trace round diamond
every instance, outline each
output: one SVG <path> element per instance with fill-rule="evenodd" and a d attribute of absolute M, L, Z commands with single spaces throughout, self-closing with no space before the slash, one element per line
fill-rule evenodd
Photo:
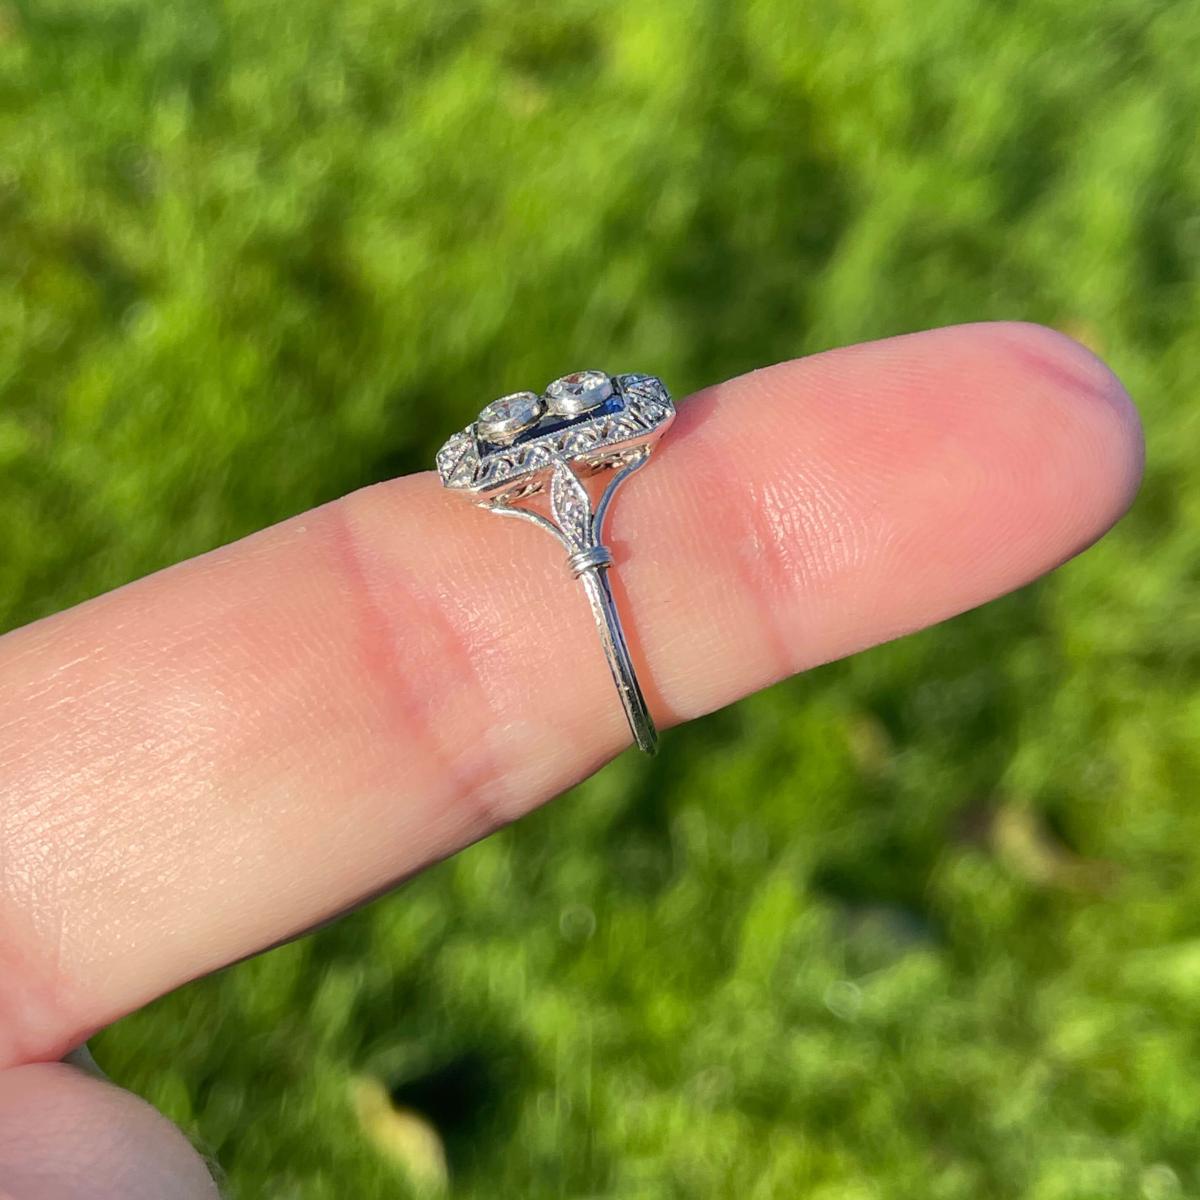
<path fill-rule="evenodd" d="M 532 391 L 521 391 L 504 396 L 488 404 L 480 413 L 476 423 L 478 433 L 487 440 L 502 444 L 508 443 L 535 424 L 542 415 L 543 405 L 542 398 Z"/>
<path fill-rule="evenodd" d="M 546 401 L 551 412 L 564 416 L 576 416 L 596 408 L 613 393 L 613 383 L 605 372 L 594 370 L 573 372 L 556 380 L 546 388 Z"/>

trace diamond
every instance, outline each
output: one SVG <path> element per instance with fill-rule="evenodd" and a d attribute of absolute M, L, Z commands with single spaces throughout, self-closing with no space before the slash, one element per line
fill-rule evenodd
<path fill-rule="evenodd" d="M 613 382 L 606 372 L 595 370 L 586 370 L 571 373 L 556 380 L 547 387 L 545 395 L 549 410 L 558 415 L 571 417 L 580 415 L 597 407 L 613 393 Z"/>
<path fill-rule="evenodd" d="M 542 415 L 543 405 L 542 398 L 532 391 L 522 391 L 509 394 L 489 403 L 480 413 L 476 423 L 477 432 L 485 439 L 500 444 L 507 444 L 536 423 Z"/>
<path fill-rule="evenodd" d="M 471 445 L 471 440 L 469 436 L 462 432 L 452 435 L 437 453 L 436 458 L 437 465 L 443 476 L 448 476 Z"/>
<path fill-rule="evenodd" d="M 657 398 L 661 393 L 661 382 L 654 377 L 641 374 L 628 374 L 621 377 L 621 383 L 625 391 L 645 398 Z"/>

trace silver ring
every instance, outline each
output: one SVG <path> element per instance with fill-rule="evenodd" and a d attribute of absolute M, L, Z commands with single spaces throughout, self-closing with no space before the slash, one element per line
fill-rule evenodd
<path fill-rule="evenodd" d="M 649 755 L 657 750 L 658 735 L 636 675 L 608 579 L 614 555 L 602 542 L 603 527 L 614 495 L 620 484 L 648 461 L 652 448 L 673 421 L 676 409 L 666 388 L 657 377 L 637 373 L 612 376 L 598 370 L 572 372 L 550 384 L 542 393 L 516 391 L 487 405 L 473 424 L 450 437 L 436 455 L 437 467 L 444 486 L 465 494 L 489 511 L 527 521 L 551 534 L 567 551 L 567 566 L 583 586 L 595 620 L 602 647 L 636 744 Z M 603 474 L 608 479 L 594 506 L 584 480 Z M 541 495 L 549 493 L 545 511 L 538 511 Z"/>

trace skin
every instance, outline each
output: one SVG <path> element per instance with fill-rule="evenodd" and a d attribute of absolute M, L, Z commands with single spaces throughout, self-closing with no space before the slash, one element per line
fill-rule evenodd
<path fill-rule="evenodd" d="M 136 1098 L 57 1060 L 97 1029 L 173 987 L 321 922 L 525 813 L 596 770 L 629 743 L 585 603 L 552 541 L 520 523 L 491 519 L 423 473 L 370 488 L 0 638 L 0 1198 L 214 1197 L 206 1168 L 177 1131 Z M 660 728 L 694 718 L 786 676 L 954 615 L 1028 582 L 1085 548 L 1120 518 L 1137 490 L 1144 450 L 1135 410 L 1114 374 L 1069 338 L 1033 325 L 995 324 L 951 328 L 839 350 L 753 372 L 688 398 L 651 466 L 626 484 L 610 518 L 615 581 L 650 704 Z"/>

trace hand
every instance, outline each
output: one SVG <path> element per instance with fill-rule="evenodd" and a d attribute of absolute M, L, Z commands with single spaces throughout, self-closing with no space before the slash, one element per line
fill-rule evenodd
<path fill-rule="evenodd" d="M 101 1026 L 181 983 L 311 927 L 525 813 L 595 770 L 627 743 L 627 729 L 584 605 L 551 540 L 486 517 L 425 474 L 367 489 L 0 639 L 0 1164 L 0 1197 L 213 1197 L 208 1171 L 180 1134 L 138 1099 L 57 1060 Z M 705 713 L 790 674 L 953 615 L 1035 578 L 1097 539 L 1127 508 L 1141 475 L 1142 443 L 1135 412 L 1115 376 L 1071 340 L 1035 326 L 964 326 L 836 351 L 740 377 L 688 399 L 651 466 L 627 484 L 612 515 L 624 609 L 655 719 L 664 727 Z"/>

